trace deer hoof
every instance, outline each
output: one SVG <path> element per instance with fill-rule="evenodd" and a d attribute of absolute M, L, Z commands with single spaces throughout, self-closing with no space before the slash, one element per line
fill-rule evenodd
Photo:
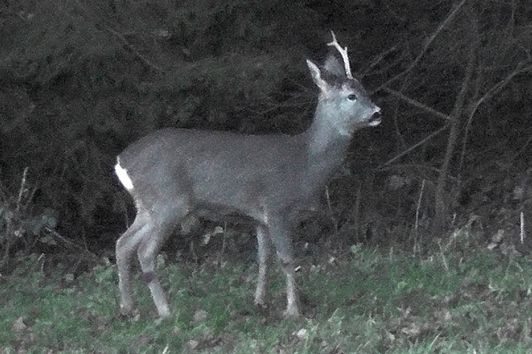
<path fill-rule="evenodd" d="M 262 298 L 257 299 L 257 297 L 254 301 L 254 305 L 259 308 L 266 309 L 267 307 L 267 305 L 264 299 Z"/>
<path fill-rule="evenodd" d="M 258 312 L 263 314 L 267 313 L 268 307 L 267 303 L 263 301 L 254 301 L 254 304 Z"/>
<path fill-rule="evenodd" d="M 129 308 L 127 308 L 123 306 L 121 306 L 120 309 L 120 315 L 125 318 L 134 319 L 138 319 L 140 315 L 140 314 L 139 310 L 131 307 Z"/>

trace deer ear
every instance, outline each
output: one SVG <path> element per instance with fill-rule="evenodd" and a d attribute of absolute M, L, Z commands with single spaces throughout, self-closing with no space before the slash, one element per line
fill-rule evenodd
<path fill-rule="evenodd" d="M 332 75 L 338 78 L 342 79 L 346 78 L 346 74 L 344 68 L 335 56 L 331 54 L 327 58 L 323 66 L 324 70 L 328 72 Z"/>
<path fill-rule="evenodd" d="M 329 88 L 329 86 L 326 81 L 322 78 L 320 69 L 319 68 L 316 64 L 311 61 L 311 60 L 307 59 L 306 61 L 310 71 L 313 80 L 315 84 L 319 87 L 322 92 L 327 92 Z"/>

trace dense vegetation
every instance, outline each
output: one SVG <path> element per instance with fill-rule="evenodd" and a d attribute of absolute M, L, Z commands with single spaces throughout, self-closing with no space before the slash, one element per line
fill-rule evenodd
<path fill-rule="evenodd" d="M 0 216 L 3 245 L 11 251 L 33 245 L 34 237 L 50 227 L 99 253 L 123 227 L 130 203 L 111 174 L 115 155 L 134 139 L 160 127 L 172 126 L 235 130 L 247 133 L 297 133 L 308 125 L 315 95 L 302 59 L 309 57 L 320 60 L 325 54 L 328 28 L 334 28 L 351 50 L 352 63 L 385 111 L 386 123 L 377 131 L 358 133 L 346 173 L 331 184 L 334 208 L 339 224 L 353 223 L 348 214 L 358 189 L 362 185 L 363 213 L 372 215 L 357 215 L 359 236 L 374 227 L 377 234 L 393 224 L 412 224 L 421 184 L 427 206 L 418 216 L 445 223 L 456 209 L 506 194 L 528 177 L 530 140 L 530 55 L 532 7 L 526 2 L 462 1 L 458 2 L 402 1 L 390 5 L 377 1 L 363 1 L 350 5 L 339 2 L 299 1 L 235 1 L 228 3 L 209 1 L 28 1 L 4 1 L 1 14 L 0 58 L 1 88 Z M 379 193 L 383 187 L 396 188 L 401 204 Z M 492 186 L 501 179 L 505 185 Z M 373 223 L 377 217 L 385 223 Z"/>

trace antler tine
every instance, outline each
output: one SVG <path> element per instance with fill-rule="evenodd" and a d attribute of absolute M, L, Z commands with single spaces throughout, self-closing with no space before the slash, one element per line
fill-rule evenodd
<path fill-rule="evenodd" d="M 347 78 L 352 79 L 353 79 L 350 66 L 347 50 L 347 46 L 343 48 L 340 45 L 337 41 L 335 34 L 331 29 L 332 41 L 326 44 L 329 46 L 332 46 L 336 48 L 339 52 L 343 60 L 344 64 L 345 71 Z"/>

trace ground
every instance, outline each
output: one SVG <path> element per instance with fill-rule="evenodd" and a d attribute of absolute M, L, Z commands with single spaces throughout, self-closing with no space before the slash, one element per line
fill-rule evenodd
<path fill-rule="evenodd" d="M 135 282 L 138 313 L 129 319 L 119 316 L 116 268 L 110 263 L 76 277 L 64 271 L 51 276 L 42 273 L 38 257 L 28 257 L 25 267 L 18 267 L 16 274 L 0 277 L 0 347 L 2 352 L 112 352 L 285 353 L 455 353 L 526 353 L 532 350 L 532 263 L 529 257 L 503 254 L 496 249 L 490 250 L 478 243 L 466 232 L 458 232 L 446 242 L 436 242 L 432 250 L 414 256 L 407 250 L 391 246 L 384 248 L 356 244 L 344 252 L 333 254 L 324 249 L 320 258 L 300 257 L 298 277 L 305 316 L 294 320 L 283 320 L 284 294 L 284 279 L 277 266 L 272 278 L 269 306 L 265 309 L 255 309 L 252 298 L 258 267 L 252 262 L 240 260 L 228 254 L 214 254 L 200 262 L 174 262 L 159 256 L 159 272 L 173 309 L 170 319 L 159 321 L 148 291 L 138 277 Z"/>

